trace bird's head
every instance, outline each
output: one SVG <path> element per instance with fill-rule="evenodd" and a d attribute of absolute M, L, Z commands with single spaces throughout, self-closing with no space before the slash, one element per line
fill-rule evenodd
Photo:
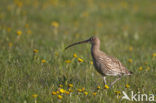
<path fill-rule="evenodd" d="M 83 41 L 81 41 L 77 42 L 70 45 L 65 48 L 65 49 L 69 49 L 68 48 L 73 46 L 76 45 L 84 43 L 91 43 L 92 45 L 99 44 L 100 44 L 100 41 L 98 37 L 93 36 L 88 39 Z"/>

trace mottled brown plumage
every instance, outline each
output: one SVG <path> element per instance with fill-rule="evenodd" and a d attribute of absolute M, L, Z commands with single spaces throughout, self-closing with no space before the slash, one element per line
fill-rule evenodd
<path fill-rule="evenodd" d="M 75 43 L 72 44 L 65 48 L 66 49 L 72 46 L 79 44 L 90 42 L 91 44 L 91 54 L 93 59 L 93 63 L 96 70 L 102 75 L 104 79 L 104 83 L 106 84 L 106 76 L 119 76 L 119 78 L 118 78 L 113 82 L 110 84 L 112 85 L 122 77 L 120 76 L 127 75 L 131 75 L 132 73 L 127 70 L 125 66 L 123 66 L 121 62 L 117 59 L 113 57 L 107 55 L 103 52 L 100 49 L 100 41 L 98 37 L 92 37 L 87 40 L 82 41 Z"/>

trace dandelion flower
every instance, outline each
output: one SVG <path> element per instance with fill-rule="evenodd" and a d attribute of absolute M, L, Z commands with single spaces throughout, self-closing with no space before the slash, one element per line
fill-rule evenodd
<path fill-rule="evenodd" d="M 60 93 L 65 93 L 66 91 L 64 89 L 60 89 Z"/>
<path fill-rule="evenodd" d="M 10 26 L 9 28 L 8 26 L 7 31 L 10 32 L 11 30 Z"/>
<path fill-rule="evenodd" d="M 105 89 L 109 89 L 109 86 L 107 85 L 104 86 Z"/>
<path fill-rule="evenodd" d="M 84 60 L 80 58 L 78 58 L 79 63 L 80 62 L 83 62 Z"/>
<path fill-rule="evenodd" d="M 58 86 L 62 88 L 64 86 L 61 84 Z"/>
<path fill-rule="evenodd" d="M 88 92 L 84 92 L 84 93 L 87 97 L 88 93 Z"/>
<path fill-rule="evenodd" d="M 71 60 L 66 60 L 65 63 L 71 63 Z"/>
<path fill-rule="evenodd" d="M 43 59 L 42 58 L 41 62 L 44 63 L 47 61 Z"/>
<path fill-rule="evenodd" d="M 72 89 L 68 89 L 69 92 L 73 92 L 73 90 Z"/>
<path fill-rule="evenodd" d="M 59 23 L 55 21 L 54 20 L 51 24 L 53 27 L 58 28 L 59 27 Z"/>
<path fill-rule="evenodd" d="M 90 61 L 91 66 L 93 63 L 93 61 Z"/>
<path fill-rule="evenodd" d="M 92 95 L 95 96 L 98 94 L 95 92 L 93 92 Z"/>
<path fill-rule="evenodd" d="M 75 52 L 73 55 L 74 58 L 77 58 L 77 54 Z"/>
<path fill-rule="evenodd" d="M 99 86 L 97 86 L 98 91 L 101 87 Z"/>
<path fill-rule="evenodd" d="M 68 91 L 64 92 L 68 95 L 71 93 Z"/>
<path fill-rule="evenodd" d="M 68 84 L 68 87 L 73 87 L 73 84 Z"/>
<path fill-rule="evenodd" d="M 17 30 L 17 32 L 16 32 L 18 36 L 21 36 L 22 32 L 21 30 Z"/>
<path fill-rule="evenodd" d="M 60 92 L 58 91 L 55 92 L 58 94 L 60 94 Z"/>
<path fill-rule="evenodd" d="M 156 57 L 156 53 L 154 53 L 153 52 L 152 57 Z"/>
<path fill-rule="evenodd" d="M 56 95 L 58 93 L 54 91 L 53 90 L 52 95 Z"/>
<path fill-rule="evenodd" d="M 129 48 L 129 51 L 133 51 L 133 47 L 131 45 Z"/>
<path fill-rule="evenodd" d="M 149 71 L 150 69 L 150 67 L 148 67 L 147 66 L 146 71 Z"/>
<path fill-rule="evenodd" d="M 78 92 L 82 92 L 82 90 L 81 89 L 77 89 Z"/>
<path fill-rule="evenodd" d="M 36 49 L 33 50 L 34 53 L 38 53 L 39 51 Z"/>
<path fill-rule="evenodd" d="M 142 71 L 143 69 L 143 67 L 141 65 L 139 68 L 139 71 Z"/>
<path fill-rule="evenodd" d="M 131 63 L 134 61 L 132 59 L 128 59 L 128 62 Z"/>
<path fill-rule="evenodd" d="M 85 88 L 80 89 L 83 91 L 81 92 L 85 91 Z"/>
<path fill-rule="evenodd" d="M 64 98 L 60 95 L 56 96 L 59 98 L 57 99 L 61 99 Z"/>
<path fill-rule="evenodd" d="M 115 91 L 116 96 L 117 95 L 120 95 L 122 93 L 119 91 Z"/>
<path fill-rule="evenodd" d="M 130 85 L 126 84 L 125 86 L 126 88 L 130 88 Z"/>
<path fill-rule="evenodd" d="M 33 94 L 32 96 L 33 98 L 37 98 L 39 96 L 37 94 Z"/>

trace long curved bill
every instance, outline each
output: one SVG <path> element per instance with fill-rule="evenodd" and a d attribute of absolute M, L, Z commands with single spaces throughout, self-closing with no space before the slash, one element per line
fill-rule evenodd
<path fill-rule="evenodd" d="M 87 43 L 91 40 L 89 39 L 87 40 L 86 40 L 74 43 L 66 47 L 65 49 L 69 49 L 68 48 L 73 46 L 76 45 L 84 43 Z"/>

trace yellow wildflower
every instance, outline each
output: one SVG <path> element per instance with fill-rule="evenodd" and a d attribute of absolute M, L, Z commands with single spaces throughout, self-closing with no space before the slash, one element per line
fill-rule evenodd
<path fill-rule="evenodd" d="M 12 47 L 13 43 L 10 42 L 9 45 L 9 47 Z"/>
<path fill-rule="evenodd" d="M 73 55 L 74 58 L 77 58 L 77 54 L 75 52 Z"/>
<path fill-rule="evenodd" d="M 60 88 L 60 93 L 65 93 L 66 91 L 67 90 L 61 89 Z"/>
<path fill-rule="evenodd" d="M 79 62 L 83 62 L 83 59 L 79 58 L 78 59 Z"/>
<path fill-rule="evenodd" d="M 62 88 L 64 86 L 61 84 L 58 86 Z"/>
<path fill-rule="evenodd" d="M 53 27 L 58 28 L 59 27 L 59 23 L 55 21 L 54 20 L 51 24 Z"/>
<path fill-rule="evenodd" d="M 148 67 L 147 66 L 146 71 L 149 71 L 150 69 L 150 67 Z"/>
<path fill-rule="evenodd" d="M 66 60 L 65 63 L 71 63 L 71 60 Z"/>
<path fill-rule="evenodd" d="M 60 95 L 56 96 L 59 98 L 57 99 L 62 99 L 62 96 Z"/>
<path fill-rule="evenodd" d="M 68 84 L 68 87 L 73 87 L 73 84 Z"/>
<path fill-rule="evenodd" d="M 29 24 L 25 24 L 25 28 L 28 28 L 29 26 Z"/>
<path fill-rule="evenodd" d="M 33 50 L 34 53 L 38 53 L 39 51 L 36 49 Z"/>
<path fill-rule="evenodd" d="M 44 63 L 47 61 L 43 59 L 42 58 L 41 62 Z"/>
<path fill-rule="evenodd" d="M 115 91 L 116 96 L 117 95 L 120 95 L 122 93 L 119 91 Z"/>
<path fill-rule="evenodd" d="M 133 47 L 131 45 L 129 48 L 129 51 L 133 51 Z"/>
<path fill-rule="evenodd" d="M 153 52 L 152 57 L 156 57 L 156 53 L 154 53 Z"/>
<path fill-rule="evenodd" d="M 9 26 L 7 30 L 9 33 L 11 30 L 11 28 Z"/>
<path fill-rule="evenodd" d="M 80 89 L 83 91 L 81 92 L 85 91 L 85 88 Z"/>
<path fill-rule="evenodd" d="M 95 92 L 93 92 L 92 95 L 95 96 L 98 94 Z"/>
<path fill-rule="evenodd" d="M 37 98 L 39 96 L 37 94 L 33 94 L 32 96 L 33 98 Z"/>
<path fill-rule="evenodd" d="M 125 86 L 126 88 L 130 88 L 130 85 L 126 84 Z"/>
<path fill-rule="evenodd" d="M 82 90 L 81 89 L 77 89 L 78 92 L 82 92 Z"/>
<path fill-rule="evenodd" d="M 132 59 L 128 59 L 128 62 L 131 63 L 134 61 Z"/>
<path fill-rule="evenodd" d="M 60 92 L 58 91 L 55 92 L 58 94 L 60 94 Z"/>
<path fill-rule="evenodd" d="M 102 87 L 98 86 L 97 85 L 97 89 L 100 89 Z"/>
<path fill-rule="evenodd" d="M 58 93 L 54 91 L 53 90 L 52 95 L 56 95 Z"/>
<path fill-rule="evenodd" d="M 27 30 L 27 34 L 32 34 L 32 32 L 29 28 L 29 30 Z"/>
<path fill-rule="evenodd" d="M 104 86 L 105 89 L 109 89 L 109 86 L 107 85 Z"/>
<path fill-rule="evenodd" d="M 72 89 L 68 89 L 69 92 L 73 92 L 73 90 Z"/>
<path fill-rule="evenodd" d="M 64 92 L 68 95 L 71 93 L 68 91 Z"/>
<path fill-rule="evenodd" d="M 84 92 L 84 93 L 87 97 L 88 93 L 88 92 Z"/>
<path fill-rule="evenodd" d="M 90 61 L 90 64 L 93 64 L 93 61 Z"/>
<path fill-rule="evenodd" d="M 21 30 L 17 30 L 17 32 L 16 32 L 18 36 L 21 36 L 22 32 Z"/>
<path fill-rule="evenodd" d="M 143 69 L 143 67 L 141 65 L 139 68 L 139 71 L 142 71 Z"/>

